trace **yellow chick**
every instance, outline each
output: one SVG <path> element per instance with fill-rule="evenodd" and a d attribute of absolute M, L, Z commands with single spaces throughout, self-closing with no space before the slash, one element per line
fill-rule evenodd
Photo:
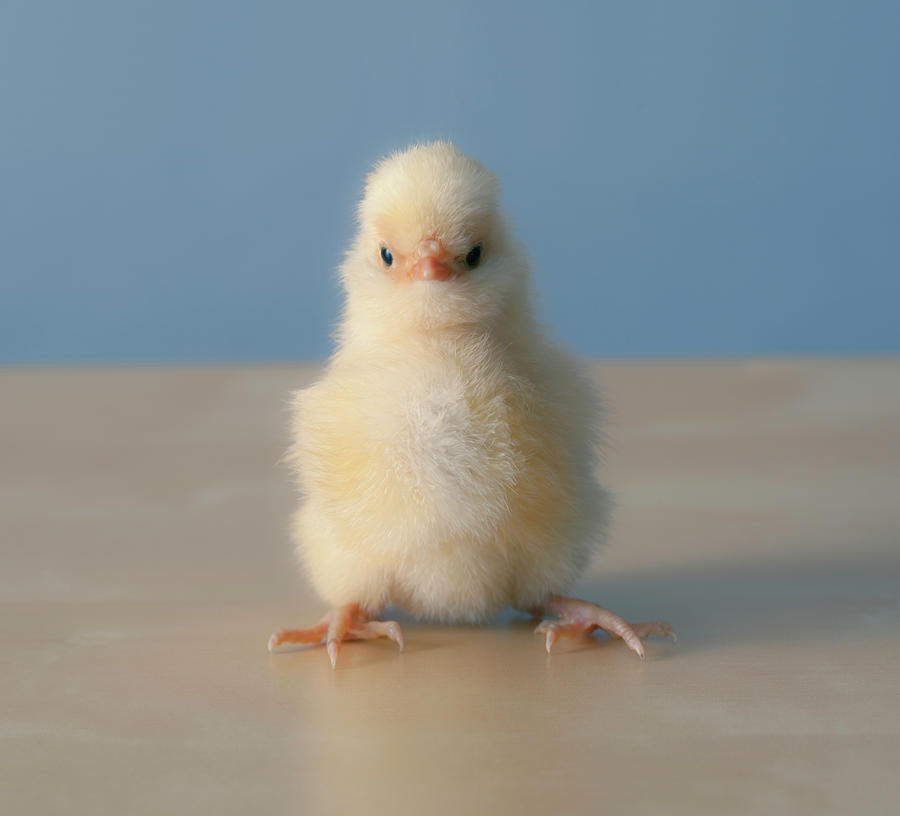
<path fill-rule="evenodd" d="M 486 169 L 445 141 L 411 147 L 380 162 L 368 177 L 358 213 L 359 231 L 339 271 L 346 298 L 338 333 L 338 346 L 321 381 L 295 395 L 290 461 L 304 498 L 292 526 L 297 548 L 315 589 L 334 609 L 310 629 L 276 631 L 269 640 L 270 651 L 285 643 L 325 643 L 333 666 L 342 641 L 387 636 L 404 646 L 399 624 L 375 618 L 389 604 L 418 617 L 449 622 L 482 622 L 507 606 L 556 618 L 540 624 L 548 652 L 556 639 L 604 629 L 643 656 L 642 636 L 673 633 L 663 622 L 632 624 L 592 604 L 563 596 L 604 538 L 610 501 L 595 479 L 599 402 L 575 361 L 547 337 L 533 315 L 527 253 L 509 231 L 498 208 L 496 180 Z"/>

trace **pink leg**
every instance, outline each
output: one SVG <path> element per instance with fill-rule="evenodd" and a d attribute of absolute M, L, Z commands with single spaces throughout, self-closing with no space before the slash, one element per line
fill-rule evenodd
<path fill-rule="evenodd" d="M 395 621 L 372 621 L 358 604 L 349 604 L 336 608 L 324 616 L 315 626 L 305 629 L 276 631 L 269 639 L 268 648 L 270 652 L 285 643 L 294 643 L 325 644 L 333 669 L 336 665 L 342 641 L 371 639 L 379 637 L 387 637 L 397 643 L 401 651 L 404 645 L 402 631 Z"/>
<path fill-rule="evenodd" d="M 671 635 L 674 641 L 676 635 L 671 626 L 661 621 L 656 621 L 631 624 L 614 614 L 591 603 L 577 599 L 553 595 L 543 604 L 528 611 L 536 616 L 555 615 L 559 620 L 543 620 L 536 629 L 535 633 L 546 633 L 546 648 L 549 653 L 553 644 L 561 637 L 572 638 L 582 634 L 589 634 L 596 629 L 602 629 L 615 638 L 620 638 L 643 659 L 645 650 L 640 638 L 652 635 L 667 636 Z"/>

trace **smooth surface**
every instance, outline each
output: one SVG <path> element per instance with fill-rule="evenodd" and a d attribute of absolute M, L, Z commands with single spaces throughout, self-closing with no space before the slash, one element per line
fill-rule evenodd
<path fill-rule="evenodd" d="M 894 812 L 900 797 L 900 715 L 897 704 L 900 640 L 900 360 L 597 366 L 611 409 L 606 477 L 619 502 L 610 546 L 575 589 L 632 620 L 665 618 L 678 628 L 678 644 L 650 639 L 644 663 L 615 641 L 561 642 L 549 658 L 530 621 L 512 614 L 485 628 L 423 626 L 405 620 L 406 652 L 386 642 L 347 644 L 333 672 L 323 649 L 269 656 L 265 640 L 275 627 L 310 624 L 323 609 L 298 578 L 284 531 L 294 498 L 278 459 L 285 447 L 286 393 L 311 379 L 311 368 L 0 370 L 0 812 L 7 814 L 270 814 L 649 813 L 881 814 Z"/>
<path fill-rule="evenodd" d="M 448 137 L 498 174 L 509 219 L 533 253 L 544 318 L 568 345 L 587 355 L 898 354 L 900 167 L 899 4 L 893 0 L 758 0 L 748 3 L 703 0 L 561 3 L 423 0 L 236 3 L 204 0 L 125 3 L 106 0 L 3 0 L 0 17 L 0 363 L 32 363 L 320 359 L 327 354 L 339 297 L 333 273 L 354 233 L 353 215 L 364 175 L 379 157 L 416 141 Z"/>

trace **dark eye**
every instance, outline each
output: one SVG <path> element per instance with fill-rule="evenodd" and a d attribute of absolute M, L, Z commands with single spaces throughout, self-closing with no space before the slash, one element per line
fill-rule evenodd
<path fill-rule="evenodd" d="M 391 253 L 387 248 L 383 246 L 380 251 L 380 255 L 382 260 L 387 267 L 391 266 L 393 262 L 393 257 Z"/>
<path fill-rule="evenodd" d="M 476 267 L 480 263 L 482 252 L 481 244 L 476 244 L 467 254 L 465 258 L 466 265 L 472 268 Z"/>

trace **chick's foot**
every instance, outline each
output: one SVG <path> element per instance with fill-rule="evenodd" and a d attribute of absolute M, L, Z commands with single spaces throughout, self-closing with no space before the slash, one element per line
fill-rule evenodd
<path fill-rule="evenodd" d="M 325 644 L 333 668 L 335 667 L 342 642 L 387 637 L 396 642 L 402 652 L 404 644 L 401 628 L 397 622 L 371 620 L 358 604 L 348 604 L 336 608 L 327 614 L 314 626 L 306 629 L 280 630 L 271 635 L 268 642 L 268 648 L 271 653 L 283 644 Z"/>
<path fill-rule="evenodd" d="M 557 620 L 543 620 L 536 629 L 535 633 L 546 634 L 546 649 L 549 654 L 553 645 L 560 637 L 573 638 L 582 634 L 587 635 L 599 628 L 607 632 L 611 637 L 623 639 L 626 644 L 643 659 L 644 649 L 641 638 L 653 635 L 676 638 L 675 632 L 669 624 L 661 621 L 630 623 L 616 615 L 591 603 L 577 599 L 558 596 L 551 596 L 544 604 L 529 611 L 536 616 L 555 615 Z"/>

